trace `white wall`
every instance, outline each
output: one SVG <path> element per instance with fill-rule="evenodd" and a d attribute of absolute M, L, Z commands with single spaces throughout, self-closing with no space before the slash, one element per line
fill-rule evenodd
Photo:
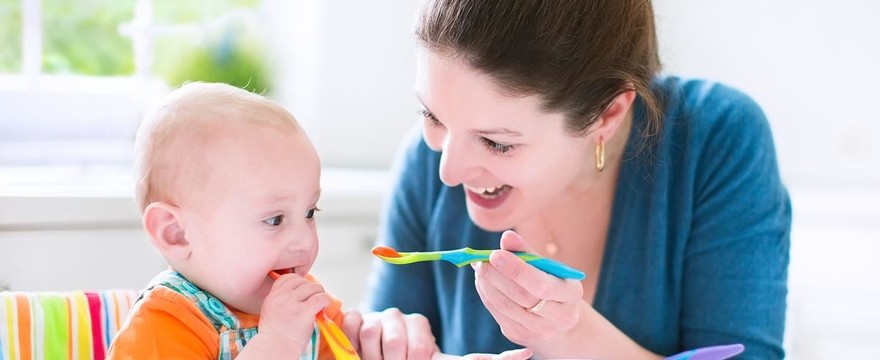
<path fill-rule="evenodd" d="M 413 32 L 412 27 L 418 2 L 393 0 L 358 1 L 344 0 L 311 1 L 307 0 L 267 0 L 267 6 L 273 28 L 275 48 L 279 50 L 279 63 L 281 67 L 276 96 L 303 122 L 326 164 L 343 166 L 387 168 L 401 139 L 417 118 L 417 103 L 412 90 L 415 73 Z"/>
<path fill-rule="evenodd" d="M 774 130 L 783 173 L 788 181 L 798 183 L 806 182 L 832 185 L 844 183 L 848 186 L 871 186 L 876 189 L 880 183 L 880 147 L 875 139 L 880 130 L 880 107 L 874 106 L 878 93 L 876 86 L 880 78 L 880 24 L 877 20 L 880 3 L 872 0 L 810 1 L 787 0 L 781 1 L 742 0 L 734 1 L 660 0 L 655 2 L 663 60 L 669 72 L 720 80 L 746 90 L 764 107 Z"/>

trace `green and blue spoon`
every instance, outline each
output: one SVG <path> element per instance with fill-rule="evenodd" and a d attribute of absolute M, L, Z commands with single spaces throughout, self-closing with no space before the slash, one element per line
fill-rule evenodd
<path fill-rule="evenodd" d="M 399 252 L 392 248 L 383 246 L 377 246 L 372 249 L 372 253 L 379 258 L 389 263 L 399 265 L 408 264 L 417 262 L 442 260 L 452 263 L 459 268 L 474 262 L 487 261 L 493 250 L 475 250 L 467 247 L 455 250 L 423 252 Z M 512 252 L 517 256 L 529 264 L 547 273 L 563 279 L 581 280 L 585 278 L 585 273 L 556 261 L 533 254 L 522 252 Z M 742 344 L 730 344 L 732 345 L 712 346 L 690 350 L 665 358 L 665 360 L 718 360 L 727 359 L 742 352 L 744 348 Z"/>
<path fill-rule="evenodd" d="M 455 250 L 423 252 L 399 252 L 392 248 L 383 246 L 377 246 L 372 249 L 372 253 L 379 258 L 389 263 L 399 265 L 427 261 L 435 261 L 440 260 L 449 262 L 459 267 L 467 265 L 474 262 L 489 261 L 489 257 L 493 250 L 475 250 L 468 247 Z M 516 256 L 531 265 L 547 273 L 562 279 L 584 280 L 585 276 L 583 272 L 551 259 L 545 258 L 534 254 L 522 252 L 511 252 Z"/>
<path fill-rule="evenodd" d="M 467 247 L 455 250 L 423 252 L 399 252 L 392 248 L 383 246 L 377 246 L 372 249 L 372 254 L 389 263 L 399 265 L 408 264 L 417 262 L 442 260 L 452 263 L 459 268 L 474 262 L 487 261 L 493 250 L 475 250 Z M 556 261 L 533 254 L 522 252 L 512 252 L 517 256 L 529 264 L 547 273 L 563 279 L 581 280 L 585 278 L 585 273 Z M 740 344 L 729 344 L 731 345 L 712 346 L 690 350 L 665 358 L 665 360 L 718 360 L 727 359 L 742 352 L 745 348 Z"/>

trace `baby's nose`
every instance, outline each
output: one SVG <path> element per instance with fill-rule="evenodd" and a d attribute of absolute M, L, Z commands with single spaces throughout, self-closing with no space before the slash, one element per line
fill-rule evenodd
<path fill-rule="evenodd" d="M 315 231 L 305 231 L 304 233 L 295 235 L 289 237 L 286 246 L 286 250 L 291 253 L 300 252 L 308 252 L 314 248 L 317 244 L 318 239 Z"/>

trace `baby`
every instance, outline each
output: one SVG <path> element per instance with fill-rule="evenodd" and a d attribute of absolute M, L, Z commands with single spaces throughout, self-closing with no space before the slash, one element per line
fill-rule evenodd
<path fill-rule="evenodd" d="M 315 216 L 320 195 L 320 160 L 310 140 L 289 112 L 263 97 L 225 84 L 190 83 L 176 90 L 144 118 L 137 134 L 135 146 L 136 194 L 146 232 L 171 269 L 157 275 L 141 295 L 111 345 L 109 359 L 300 359 L 333 358 L 330 350 L 315 328 L 315 316 L 320 310 L 341 327 L 345 318 L 339 301 L 329 295 L 309 274 L 318 250 Z M 468 359 L 527 359 L 532 353 L 524 348 L 499 355 L 471 354 Z M 358 336 L 360 314 L 355 314 L 345 327 L 349 336 Z M 388 350 L 389 343 L 375 338 L 382 343 L 365 345 Z M 431 357 L 438 360 L 452 357 L 436 350 Z M 364 347 L 363 339 L 352 339 L 354 343 Z M 436 343 L 420 345 L 436 349 Z"/>
<path fill-rule="evenodd" d="M 318 250 L 315 217 L 320 191 L 320 162 L 314 146 L 291 114 L 278 105 L 258 95 L 224 84 L 190 83 L 173 92 L 143 120 L 136 137 L 136 195 L 146 232 L 171 269 L 154 278 L 135 304 L 128 319 L 111 346 L 109 358 L 135 358 L 252 359 L 289 358 L 313 359 L 330 351 L 317 345 L 321 342 L 314 326 L 315 314 L 321 310 L 339 325 L 343 317 L 339 303 L 308 275 Z M 276 282 L 267 275 L 272 271 L 282 274 Z"/>

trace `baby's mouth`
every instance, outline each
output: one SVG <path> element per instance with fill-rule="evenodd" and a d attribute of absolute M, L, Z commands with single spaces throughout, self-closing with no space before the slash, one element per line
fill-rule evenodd
<path fill-rule="evenodd" d="M 282 275 L 293 273 L 296 273 L 296 268 L 283 268 L 279 269 L 270 270 L 269 275 L 271 278 L 276 280 Z"/>

